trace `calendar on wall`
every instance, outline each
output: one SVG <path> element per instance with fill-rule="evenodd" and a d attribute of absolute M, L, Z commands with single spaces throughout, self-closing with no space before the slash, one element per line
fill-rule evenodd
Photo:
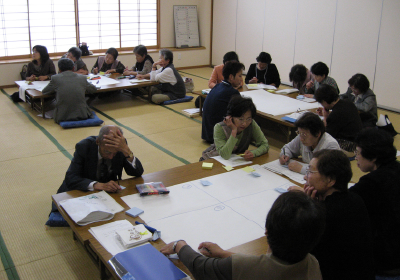
<path fill-rule="evenodd" d="M 186 6 L 182 5 L 174 5 L 174 14 L 175 36 L 175 47 L 180 48 L 192 47 L 196 47 L 200 46 L 199 31 L 197 9 L 197 5 L 190 5 Z"/>

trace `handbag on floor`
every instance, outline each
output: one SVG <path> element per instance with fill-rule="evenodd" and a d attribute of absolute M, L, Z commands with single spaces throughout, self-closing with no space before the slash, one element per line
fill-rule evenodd
<path fill-rule="evenodd" d="M 398 133 L 394 128 L 392 123 L 390 121 L 388 117 L 388 115 L 383 115 L 381 114 L 377 123 L 377 127 L 380 129 L 384 130 L 389 133 L 393 137 L 397 135 Z"/>

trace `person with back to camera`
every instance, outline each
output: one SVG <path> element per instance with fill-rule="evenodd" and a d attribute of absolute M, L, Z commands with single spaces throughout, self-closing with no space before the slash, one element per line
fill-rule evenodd
<path fill-rule="evenodd" d="M 210 92 L 205 100 L 203 108 L 202 125 L 202 139 L 211 144 L 215 141 L 213 135 L 215 125 L 223 120 L 226 114 L 229 101 L 235 95 L 240 95 L 239 91 L 235 88 L 242 82 L 242 72 L 245 66 L 241 63 L 236 61 L 228 61 L 224 66 L 223 71 L 224 81 L 216 85 Z"/>
<path fill-rule="evenodd" d="M 96 87 L 88 81 L 86 77 L 73 72 L 74 65 L 73 61 L 67 58 L 63 58 L 58 61 L 59 74 L 53 76 L 50 82 L 42 91 L 43 95 L 56 93 L 56 98 L 55 109 L 53 118 L 56 123 L 59 123 L 65 121 L 75 121 L 88 119 L 93 115 L 87 103 L 85 97 L 85 93 L 96 93 Z"/>
<path fill-rule="evenodd" d="M 371 222 L 373 235 L 373 251 L 375 262 L 375 266 L 376 280 L 396 280 L 400 279 L 400 178 L 400 164 L 396 159 L 396 155 L 397 151 L 393 144 L 394 142 L 393 137 L 385 131 L 378 129 L 368 128 L 361 131 L 355 139 L 356 147 L 356 155 L 357 165 L 362 172 L 370 172 L 360 178 L 358 182 L 348 190 L 359 195 L 363 200 L 367 208 Z"/>
<path fill-rule="evenodd" d="M 78 73 L 76 74 L 88 75 L 89 72 L 87 67 L 86 65 L 81 58 L 82 52 L 78 47 L 71 47 L 66 54 L 63 55 L 62 58 L 67 58 L 71 59 L 74 63 L 74 67 L 73 72 Z"/>
<path fill-rule="evenodd" d="M 247 73 L 245 80 L 245 84 L 260 83 L 277 87 L 279 87 L 280 83 L 280 78 L 278 70 L 275 64 L 271 63 L 272 59 L 269 53 L 261 52 L 256 59 L 257 63 L 251 64 Z"/>
<path fill-rule="evenodd" d="M 324 117 L 323 121 L 326 128 L 326 132 L 328 133 L 337 140 L 342 150 L 344 150 L 347 155 L 353 157 L 354 155 L 355 146 L 354 142 L 355 138 L 362 128 L 362 122 L 356 107 L 351 101 L 340 99 L 338 92 L 335 88 L 327 84 L 322 84 L 316 91 L 314 97 L 323 107 L 317 109 L 318 114 Z"/>
<path fill-rule="evenodd" d="M 122 74 L 125 70 L 125 66 L 118 60 L 117 61 L 118 53 L 117 49 L 113 48 L 110 48 L 106 51 L 105 56 L 99 56 L 95 64 L 92 69 L 92 73 L 96 75 L 100 72 L 105 72 L 105 74 L 118 73 Z"/>
<path fill-rule="evenodd" d="M 211 157 L 220 155 L 223 159 L 229 159 L 233 153 L 236 154 L 240 154 L 244 153 L 244 159 L 250 161 L 252 159 L 268 152 L 269 148 L 268 141 L 265 137 L 263 132 L 254 120 L 256 113 L 256 107 L 250 98 L 245 98 L 239 95 L 237 96 L 233 96 L 228 105 L 227 111 L 227 115 L 222 122 L 216 124 L 214 128 L 214 143 L 204 151 L 200 160 L 201 161 Z M 248 148 L 251 142 L 258 148 L 251 151 Z"/>
<path fill-rule="evenodd" d="M 357 195 L 348 191 L 348 184 L 352 176 L 352 172 L 350 163 L 346 155 L 341 150 L 320 150 L 314 154 L 313 158 L 310 162 L 305 177 L 306 183 L 303 189 L 299 187 L 290 187 L 289 190 L 294 191 L 300 190 L 322 203 L 326 212 L 326 228 L 319 242 L 311 252 L 318 260 L 324 280 L 374 280 L 374 275 L 373 270 L 372 237 L 371 226 L 366 207 L 362 199 Z"/>
<path fill-rule="evenodd" d="M 186 97 L 186 90 L 183 79 L 175 68 L 173 64 L 173 53 L 167 49 L 163 49 L 159 51 L 160 56 L 159 59 L 160 60 L 152 64 L 152 71 L 148 74 L 143 75 L 139 74 L 137 76 L 138 79 L 149 79 L 153 81 L 159 82 L 161 84 L 152 87 L 152 102 L 159 104 L 163 103 L 165 101 L 178 99 Z M 161 67 L 157 71 L 157 64 Z"/>
<path fill-rule="evenodd" d="M 143 45 L 139 45 L 135 47 L 133 51 L 136 58 L 136 64 L 130 71 L 127 67 L 122 74 L 126 76 L 130 75 L 134 75 L 135 76 L 139 74 L 140 75 L 144 75 L 150 73 L 152 70 L 152 65 L 155 63 L 150 55 L 148 55 L 147 48 Z"/>
<path fill-rule="evenodd" d="M 334 87 L 338 94 L 340 93 L 339 89 L 335 80 L 332 78 L 328 76 L 329 72 L 329 68 L 328 67 L 325 63 L 321 62 L 318 62 L 311 66 L 311 71 L 314 77 L 314 79 L 310 81 L 306 84 L 305 94 L 304 96 L 309 98 L 313 98 L 316 91 L 319 87 L 321 85 L 326 84 L 331 86 Z"/>
<path fill-rule="evenodd" d="M 365 75 L 357 73 L 348 80 L 349 87 L 346 93 L 340 95 L 341 99 L 348 99 L 353 102 L 359 111 L 362 122 L 364 127 L 375 127 L 378 119 L 377 112 L 377 107 L 376 96 L 373 91 L 369 88 L 370 84 L 368 79 Z"/>
<path fill-rule="evenodd" d="M 214 243 L 210 242 L 203 242 L 197 247 L 203 255 L 195 251 L 183 240 L 172 242 L 160 249 L 161 253 L 168 255 L 177 253 L 179 258 L 197 280 L 251 280 L 293 280 L 297 279 L 308 280 L 322 280 L 318 261 L 309 253 L 318 242 L 325 228 L 325 218 L 323 208 L 302 192 L 287 192 L 279 196 L 273 204 L 266 218 L 265 233 L 269 247 L 267 253 L 260 256 L 239 254 L 224 250 Z"/>
<path fill-rule="evenodd" d="M 299 94 L 305 94 L 306 86 L 306 84 L 312 80 L 313 76 L 311 72 L 304 65 L 300 64 L 297 64 L 292 67 L 290 72 L 289 75 L 290 82 L 293 82 L 293 87 L 299 90 Z"/>
<path fill-rule="evenodd" d="M 41 81 L 50 80 L 52 76 L 56 74 L 56 70 L 53 61 L 50 59 L 46 46 L 37 45 L 32 48 L 32 61 L 28 65 L 26 75 L 26 81 L 32 81 L 39 80 Z"/>
<path fill-rule="evenodd" d="M 339 150 L 340 148 L 338 143 L 329 133 L 325 132 L 325 126 L 319 116 L 310 112 L 306 112 L 295 122 L 295 126 L 297 129 L 296 133 L 298 134 L 292 141 L 287 144 L 285 144 L 281 150 L 279 161 L 281 165 L 288 165 L 288 168 L 293 171 L 298 173 L 305 174 L 306 172 L 307 165 L 303 166 L 298 162 L 294 160 L 290 161 L 291 158 L 302 156 L 302 162 L 309 163 L 313 157 L 313 154 L 318 151 L 324 149 L 334 149 Z"/>

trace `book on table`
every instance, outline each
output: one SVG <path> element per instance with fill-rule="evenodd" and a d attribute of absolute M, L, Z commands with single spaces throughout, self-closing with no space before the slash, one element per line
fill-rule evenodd
<path fill-rule="evenodd" d="M 65 200 L 61 201 L 60 204 L 75 223 L 82 226 L 95 222 L 109 220 L 113 218 L 115 214 L 125 209 L 119 204 L 108 194 L 104 191 L 102 191 L 97 193 L 93 193 L 89 195 Z"/>
<path fill-rule="evenodd" d="M 138 246 L 117 254 L 112 258 L 108 262 L 120 278 L 121 279 L 150 280 L 177 280 L 184 279 L 188 276 L 179 269 L 165 256 L 149 243 Z"/>

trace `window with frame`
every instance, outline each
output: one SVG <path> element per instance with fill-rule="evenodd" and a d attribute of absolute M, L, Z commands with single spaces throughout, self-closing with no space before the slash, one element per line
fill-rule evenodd
<path fill-rule="evenodd" d="M 42 45 L 46 46 L 50 54 L 60 55 L 66 52 L 70 47 L 75 46 L 82 42 L 86 42 L 92 52 L 103 51 L 111 47 L 121 50 L 130 50 L 137 45 L 142 44 L 148 47 L 158 47 L 157 36 L 158 29 L 157 20 L 157 0 L 11 0 L 0 0 L 0 59 L 8 59 L 29 57 L 35 45 Z"/>

